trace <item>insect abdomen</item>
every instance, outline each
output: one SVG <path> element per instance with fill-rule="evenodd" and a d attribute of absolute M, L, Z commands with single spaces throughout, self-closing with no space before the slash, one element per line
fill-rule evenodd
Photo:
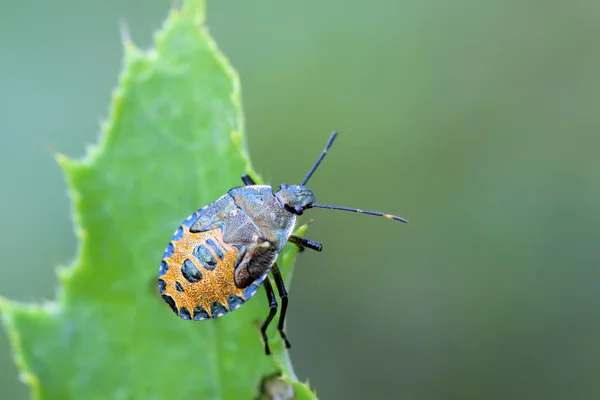
<path fill-rule="evenodd" d="M 182 318 L 200 320 L 218 317 L 238 308 L 254 295 L 262 282 L 265 274 L 259 277 L 246 287 L 241 288 L 236 286 L 234 272 L 238 259 L 239 247 L 225 242 L 223 238 L 223 233 L 220 227 L 200 232 L 191 232 L 189 227 L 193 225 L 203 210 L 201 210 L 186 220 L 175 232 L 164 254 L 159 271 L 158 287 L 161 295 L 174 312 Z"/>

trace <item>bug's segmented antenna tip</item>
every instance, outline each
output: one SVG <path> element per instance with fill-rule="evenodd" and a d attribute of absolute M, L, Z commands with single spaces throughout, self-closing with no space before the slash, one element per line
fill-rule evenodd
<path fill-rule="evenodd" d="M 407 222 L 409 221 L 404 218 L 389 214 L 383 214 L 382 216 L 388 219 L 394 220 L 406 223 L 409 223 Z"/>

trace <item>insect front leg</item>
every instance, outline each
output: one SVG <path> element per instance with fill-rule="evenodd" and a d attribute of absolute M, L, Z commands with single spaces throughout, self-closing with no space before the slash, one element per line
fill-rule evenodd
<path fill-rule="evenodd" d="M 279 295 L 282 301 L 282 305 L 278 325 L 278 329 L 280 334 L 282 338 L 285 342 L 286 348 L 290 348 L 291 346 L 284 331 L 284 325 L 286 314 L 287 307 L 288 303 L 288 295 L 279 269 L 276 262 L 271 269 Z"/>
<path fill-rule="evenodd" d="M 246 186 L 250 185 L 254 185 L 256 184 L 252 178 L 247 174 L 243 174 L 241 177 L 241 178 L 243 182 Z"/>
<path fill-rule="evenodd" d="M 264 322 L 261 327 L 261 332 L 262 336 L 265 346 L 265 353 L 270 356 L 270 349 L 268 343 L 268 339 L 266 331 L 269 325 L 276 314 L 278 305 L 275 296 L 269 277 L 265 277 L 263 284 L 265 289 L 270 309 L 269 314 Z"/>
<path fill-rule="evenodd" d="M 300 251 L 302 251 L 306 248 L 310 248 L 311 249 L 319 252 L 322 251 L 322 247 L 323 247 L 320 243 L 301 237 L 293 235 L 292 235 L 288 238 L 288 242 L 292 243 L 296 245 L 300 248 Z"/>

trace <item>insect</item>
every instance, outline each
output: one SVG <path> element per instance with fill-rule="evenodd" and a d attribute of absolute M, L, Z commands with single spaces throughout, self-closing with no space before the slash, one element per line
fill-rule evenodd
<path fill-rule="evenodd" d="M 288 295 L 276 259 L 288 241 L 302 249 L 306 248 L 321 252 L 322 248 L 320 243 L 291 234 L 298 216 L 308 209 L 317 208 L 349 211 L 378 216 L 406 223 L 405 219 L 393 215 L 347 207 L 318 204 L 313 193 L 306 184 L 322 161 L 337 136 L 337 132 L 333 132 L 321 154 L 300 185 L 281 184 L 276 192 L 268 185 L 258 185 L 246 174 L 242 175 L 243 186 L 232 188 L 223 196 L 192 214 L 175 231 L 164 253 L 159 270 L 158 288 L 163 299 L 179 317 L 189 320 L 203 320 L 220 317 L 240 307 L 254 295 L 262 284 L 265 289 L 270 309 L 261 329 L 266 355 L 271 354 L 266 331 L 277 311 L 278 305 L 268 273 L 272 274 L 282 304 L 278 326 L 278 330 L 288 349 L 290 344 L 284 331 L 284 324 L 288 302 Z"/>

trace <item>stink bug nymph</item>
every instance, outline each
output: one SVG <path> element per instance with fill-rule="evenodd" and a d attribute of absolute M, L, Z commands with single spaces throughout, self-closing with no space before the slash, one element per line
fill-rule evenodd
<path fill-rule="evenodd" d="M 276 192 L 268 185 L 258 185 L 246 174 L 242 175 L 243 186 L 233 188 L 226 194 L 192 214 L 177 228 L 165 250 L 159 270 L 158 288 L 162 297 L 179 317 L 189 320 L 204 320 L 219 317 L 240 307 L 254 295 L 262 284 L 265 289 L 270 308 L 269 313 L 261 328 L 266 354 L 270 354 L 266 331 L 278 308 L 272 285 L 267 275 L 271 272 L 282 303 L 278 329 L 288 349 L 290 344 L 283 329 L 288 301 L 288 297 L 280 271 L 276 263 L 277 257 L 288 241 L 302 248 L 322 251 L 322 245 L 312 240 L 292 235 L 297 215 L 302 215 L 306 209 L 321 208 L 349 211 L 385 217 L 396 221 L 408 222 L 402 218 L 388 214 L 346 207 L 318 204 L 313 192 L 305 185 L 319 165 L 337 136 L 335 131 L 329 139 L 323 151 L 300 185 L 281 184 Z"/>

